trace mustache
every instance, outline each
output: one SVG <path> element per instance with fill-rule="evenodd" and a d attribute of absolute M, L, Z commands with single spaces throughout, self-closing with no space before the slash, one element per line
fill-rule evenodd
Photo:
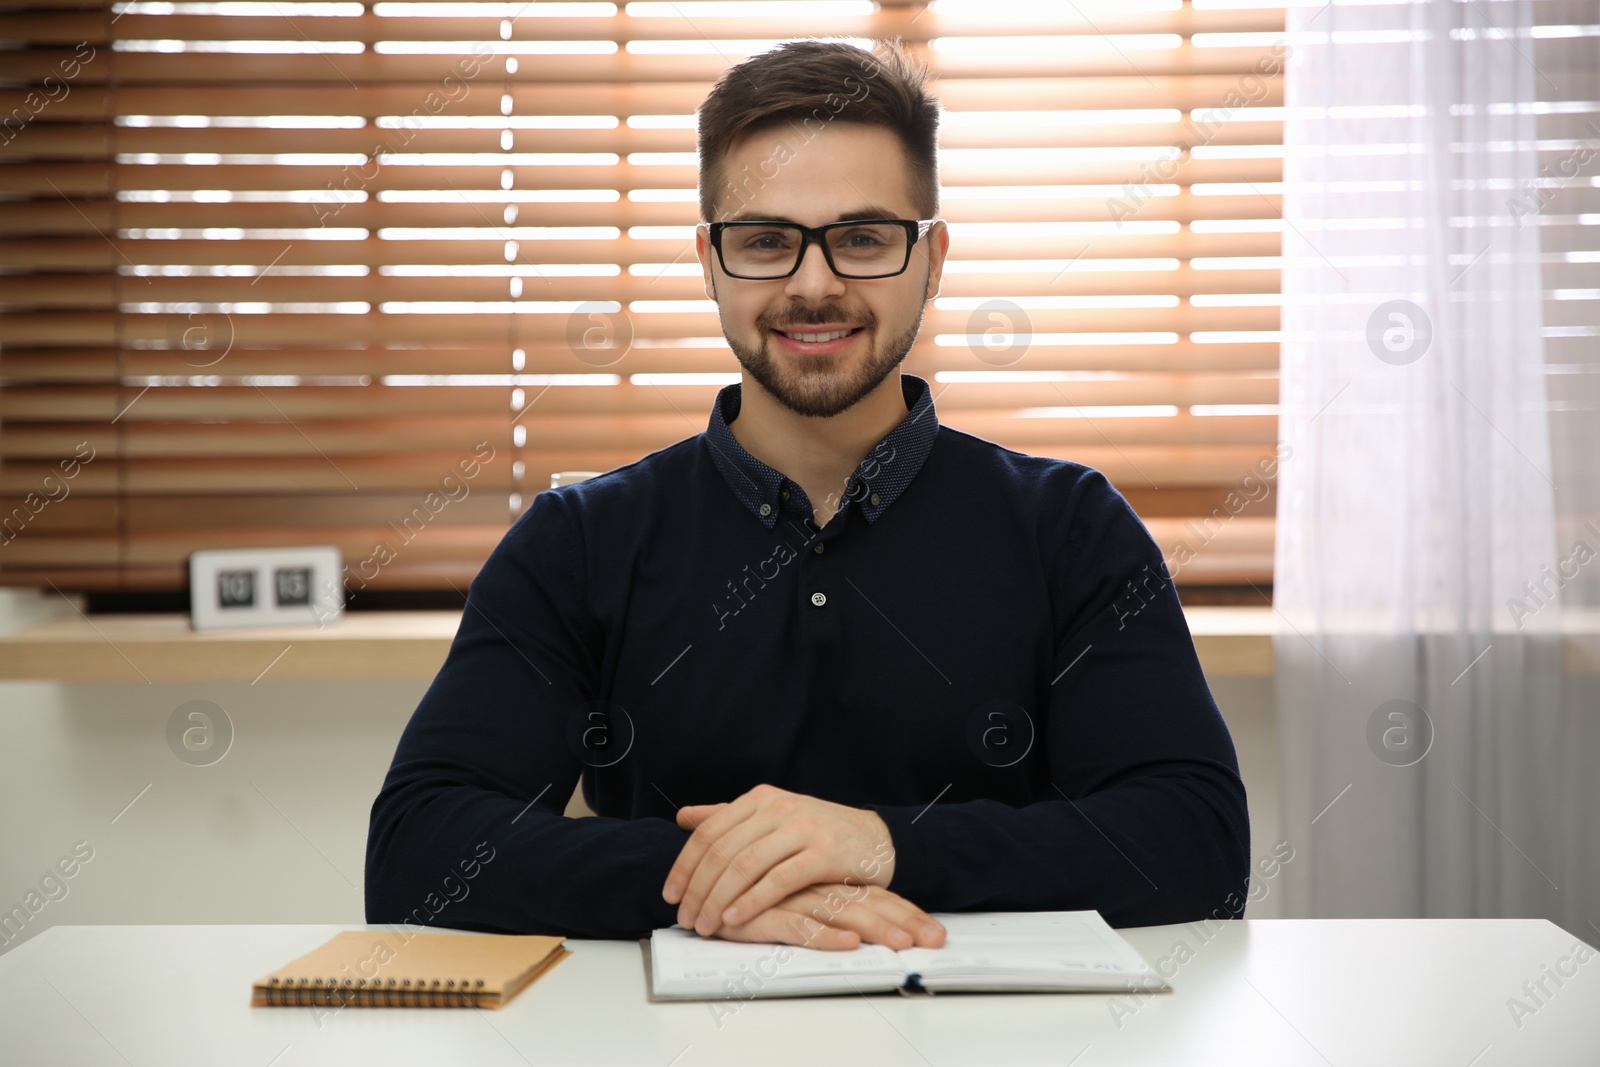
<path fill-rule="evenodd" d="M 794 309 L 786 313 L 764 313 L 757 318 L 757 326 L 764 329 L 786 329 L 794 327 L 821 325 L 842 322 L 869 329 L 877 325 L 876 316 L 869 310 L 863 309 L 858 312 L 848 312 L 841 308 Z"/>

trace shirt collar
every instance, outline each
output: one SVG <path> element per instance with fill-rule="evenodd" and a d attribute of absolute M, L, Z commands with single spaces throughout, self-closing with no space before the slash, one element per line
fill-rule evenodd
<path fill-rule="evenodd" d="M 855 502 L 866 519 L 873 523 L 914 478 L 930 451 L 939 426 L 930 387 L 924 378 L 902 373 L 901 384 L 908 411 L 904 419 L 868 453 L 851 476 L 842 495 L 840 512 Z M 737 418 L 741 404 L 741 382 L 720 389 L 704 436 L 715 464 L 741 502 L 770 530 L 777 522 L 788 499 L 804 499 L 803 491 L 795 482 L 747 452 L 730 431 L 729 424 Z"/>

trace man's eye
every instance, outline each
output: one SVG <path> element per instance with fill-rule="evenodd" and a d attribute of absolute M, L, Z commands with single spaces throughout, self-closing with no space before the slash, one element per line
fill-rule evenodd
<path fill-rule="evenodd" d="M 775 232 L 754 233 L 746 237 L 743 243 L 743 247 L 750 250 L 765 251 L 777 250 L 788 246 L 790 242 L 786 235 Z"/>
<path fill-rule="evenodd" d="M 866 249 L 879 247 L 886 243 L 880 235 L 873 231 L 859 230 L 848 232 L 843 239 L 845 247 L 857 249 Z"/>

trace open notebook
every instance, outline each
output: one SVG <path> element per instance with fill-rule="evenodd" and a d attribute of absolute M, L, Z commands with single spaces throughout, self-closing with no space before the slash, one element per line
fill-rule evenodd
<path fill-rule="evenodd" d="M 1162 991 L 1170 988 L 1143 958 L 1094 911 L 955 913 L 933 915 L 948 931 L 943 947 L 898 950 L 866 943 L 846 952 L 767 944 L 749 944 L 709 938 L 679 927 L 656 929 L 645 946 L 652 1001 L 731 999 L 897 991 L 910 995 L 939 992 L 1048 992 Z"/>
<path fill-rule="evenodd" d="M 571 954 L 560 936 L 353 930 L 340 932 L 324 944 L 252 984 L 252 1006 L 340 1006 L 477 1007 L 500 1008 L 528 984 Z"/>

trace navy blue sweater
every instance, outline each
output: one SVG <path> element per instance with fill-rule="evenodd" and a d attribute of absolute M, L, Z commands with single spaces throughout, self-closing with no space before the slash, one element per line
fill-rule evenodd
<path fill-rule="evenodd" d="M 478 573 L 447 659 L 407 725 L 370 817 L 365 886 L 367 921 L 594 938 L 635 938 L 676 922 L 676 908 L 660 896 L 665 876 L 689 834 L 673 822 L 678 806 L 729 801 L 762 783 L 877 812 L 890 828 L 896 863 L 891 889 L 929 911 L 1096 909 L 1117 927 L 1240 915 L 1249 876 L 1247 804 L 1229 733 L 1211 696 L 1158 548 L 1127 502 L 1095 469 L 1023 454 L 938 424 L 926 381 L 902 375 L 908 414 L 841 487 L 841 507 L 819 531 L 803 488 L 745 452 L 726 425 L 738 416 L 740 386 L 721 390 L 706 431 L 586 482 L 538 493 Z M 579 777 L 596 818 L 566 819 L 562 813 Z"/>

